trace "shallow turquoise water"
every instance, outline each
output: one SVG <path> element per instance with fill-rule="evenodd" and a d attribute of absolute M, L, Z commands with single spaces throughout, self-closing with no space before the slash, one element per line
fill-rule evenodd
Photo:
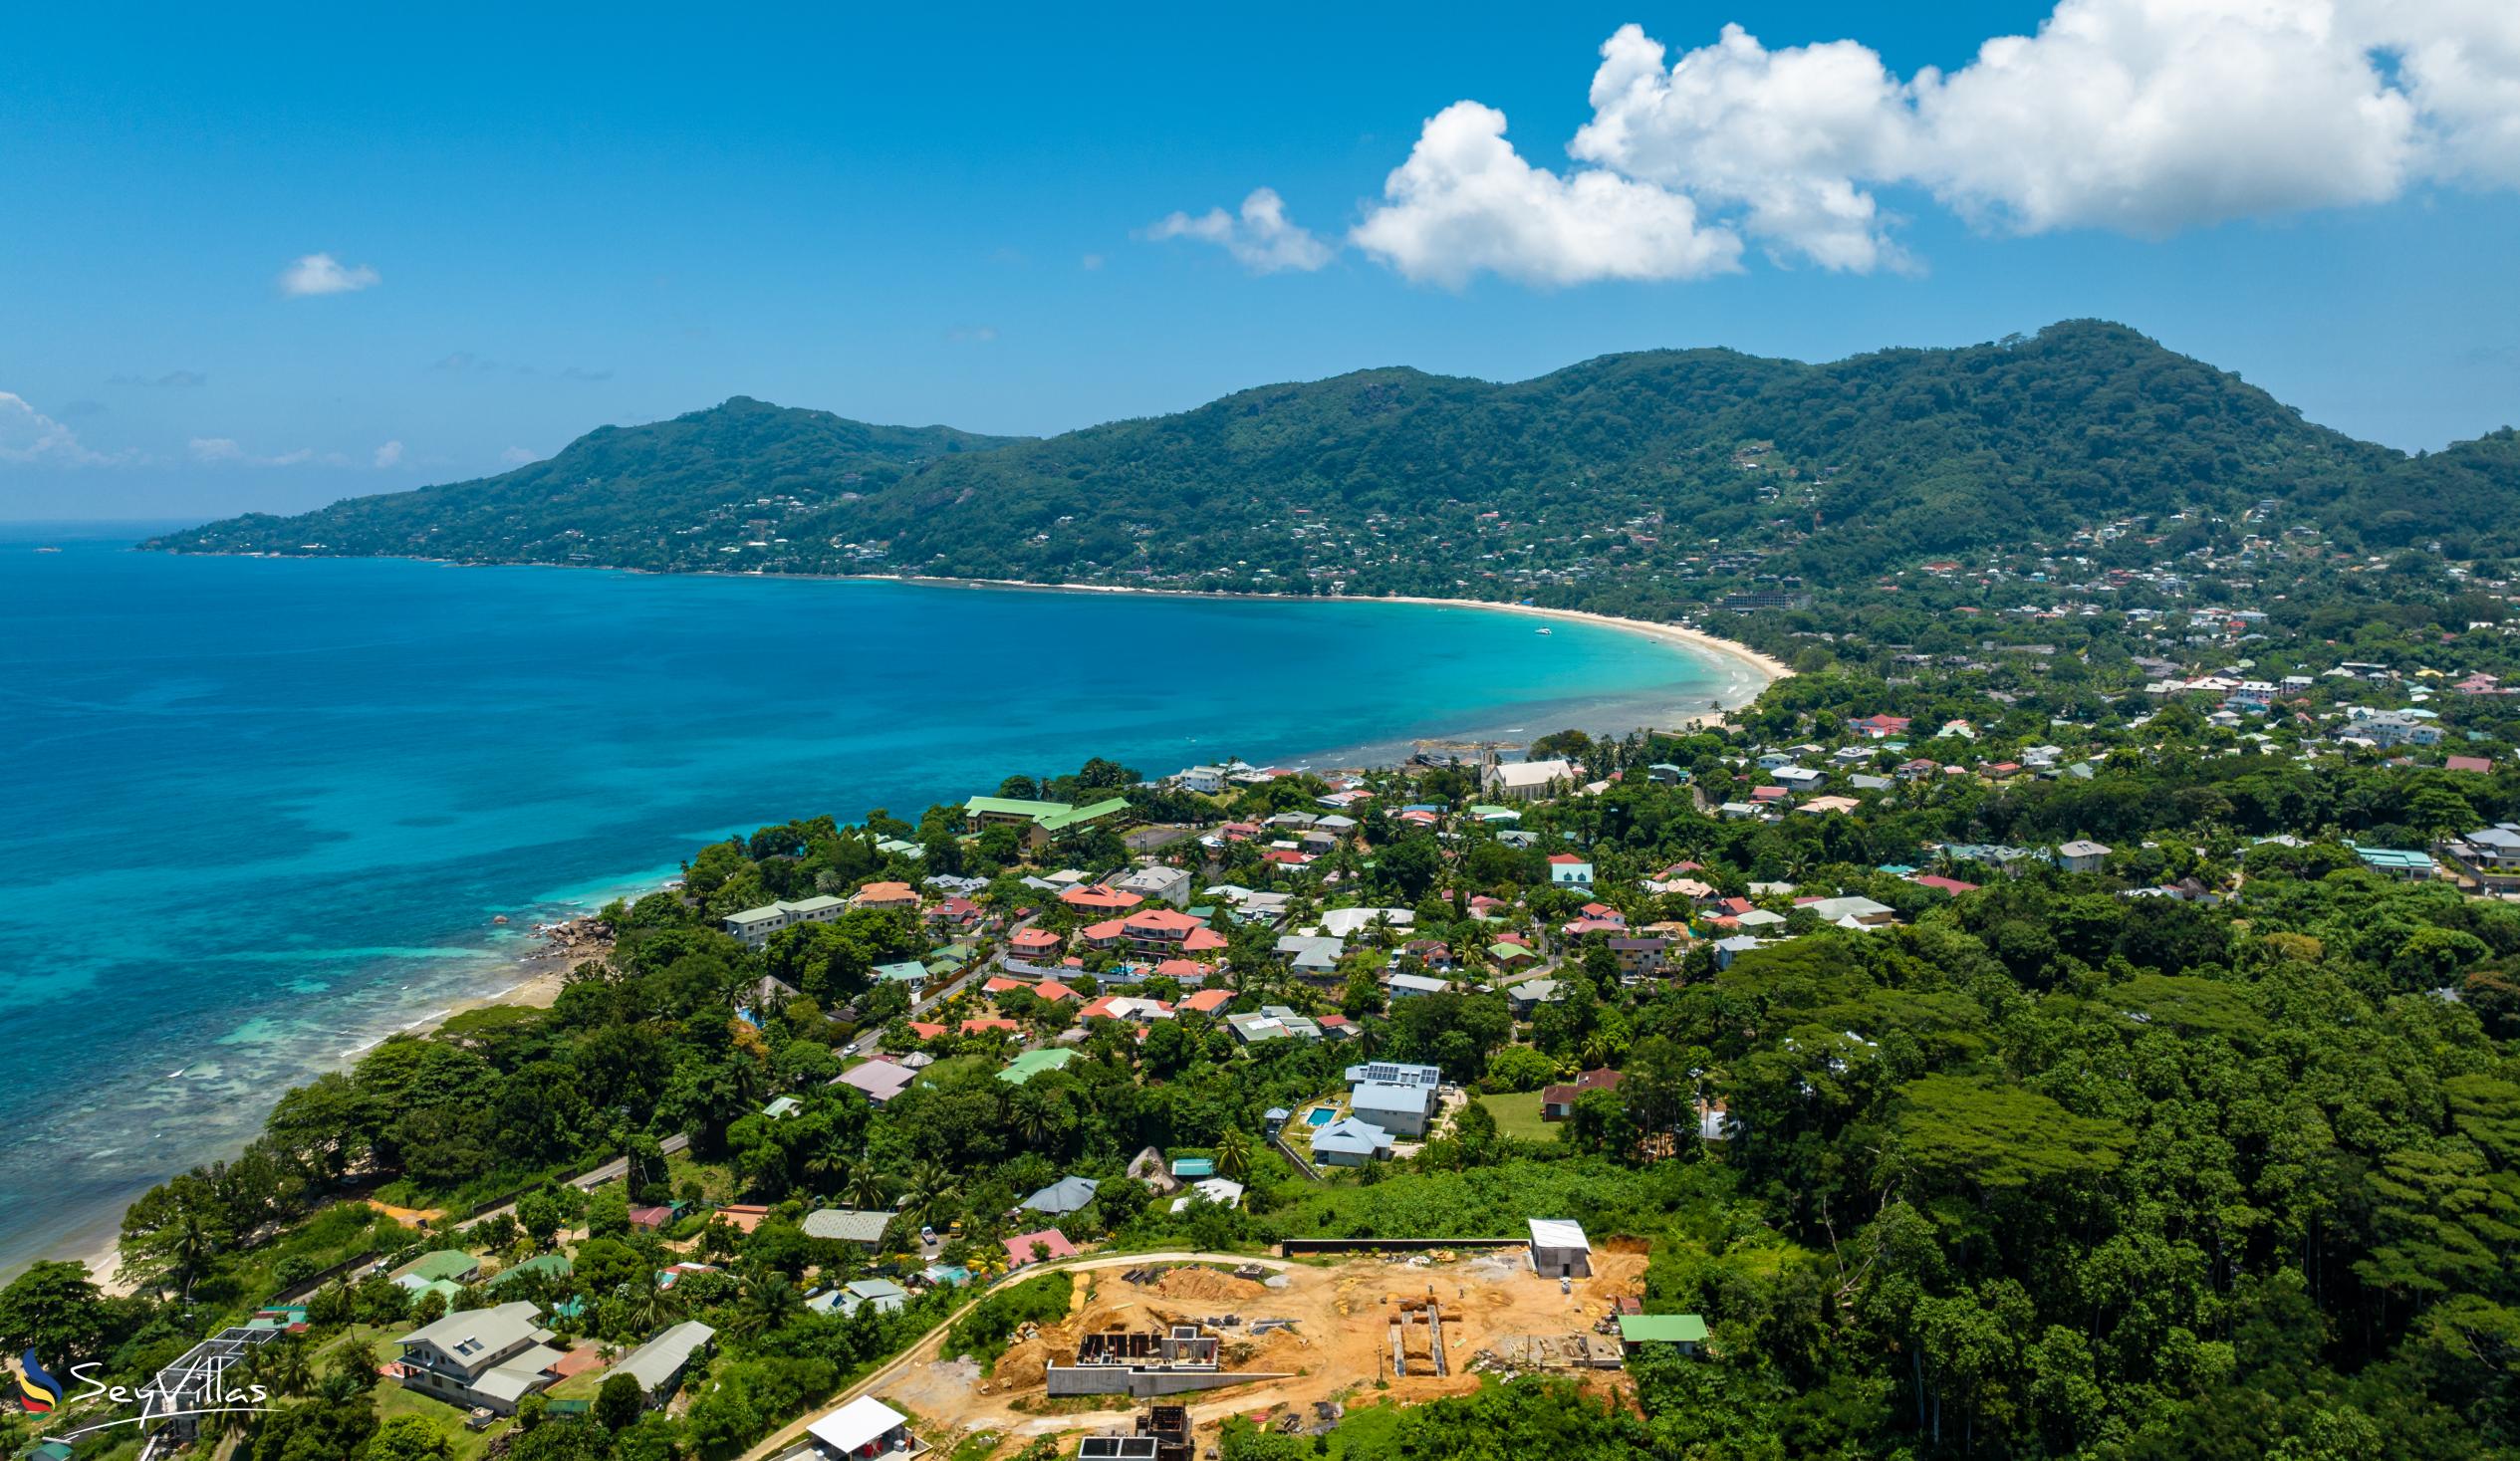
<path fill-rule="evenodd" d="M 1108 754 L 1152 776 L 1229 754 L 1278 763 L 1400 750 L 1409 736 L 1661 723 L 1726 691 L 1722 669 L 1631 634 L 1563 623 L 1545 637 L 1514 616 L 1393 605 L 1252 603 L 356 561 L 185 560 L 63 536 L 58 554 L 0 528 L 0 956 L 17 1014 L 0 1093 L 0 1274 L 43 1251 L 89 1246 L 134 1189 L 240 1143 L 284 1087 L 458 999 L 512 984 L 525 924 L 663 876 L 699 842 L 792 816 L 917 810 Z"/>

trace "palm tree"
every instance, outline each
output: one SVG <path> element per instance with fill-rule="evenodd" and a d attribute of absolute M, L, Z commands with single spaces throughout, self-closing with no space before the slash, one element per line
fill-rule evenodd
<path fill-rule="evenodd" d="M 843 1198 L 861 1210 L 876 1210 L 885 1205 L 889 1199 L 888 1185 L 875 1163 L 870 1160 L 861 1160 L 854 1164 L 841 1188 Z"/>
<path fill-rule="evenodd" d="M 652 1333 L 670 1321 L 679 1305 L 673 1291 L 659 1288 L 651 1281 L 631 1280 L 620 1285 L 617 1290 L 621 1313 L 641 1333 Z"/>
<path fill-rule="evenodd" d="M 1238 1128 L 1227 1128 L 1219 1134 L 1214 1149 L 1215 1168 L 1219 1174 L 1236 1181 L 1242 1181 L 1249 1176 L 1254 1153 L 1253 1143 L 1248 1134 Z"/>
<path fill-rule="evenodd" d="M 252 1368 L 255 1378 L 276 1393 L 285 1396 L 304 1395 L 315 1385 L 315 1374 L 304 1341 L 293 1337 L 262 1345 L 253 1353 Z"/>
<path fill-rule="evenodd" d="M 1027 1085 L 1015 1088 L 1009 1105 L 1008 1117 L 1012 1128 L 1028 1147 L 1040 1150 L 1058 1127 L 1057 1114 L 1049 1091 Z"/>
<path fill-rule="evenodd" d="M 959 1186 L 949 1169 L 940 1162 L 930 1159 L 917 1163 L 908 1174 L 905 1210 L 916 1222 L 927 1225 L 960 1196 Z"/>
<path fill-rule="evenodd" d="M 802 1298 L 785 1278 L 774 1273 L 765 1273 L 748 1279 L 744 1296 L 728 1325 L 740 1338 L 754 1339 L 777 1330 L 803 1309 Z"/>

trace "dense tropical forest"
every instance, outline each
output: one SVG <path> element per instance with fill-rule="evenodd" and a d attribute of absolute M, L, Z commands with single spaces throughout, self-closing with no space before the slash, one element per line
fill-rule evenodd
<path fill-rule="evenodd" d="M 2358 542 L 2379 550 L 2451 534 L 2497 554 L 2520 545 L 2520 458 L 2508 433 L 2417 460 L 2312 425 L 2262 391 L 2117 325 L 2080 321 L 1966 350 L 1895 350 L 1818 365 L 1703 349 L 1605 357 L 1526 382 L 1495 384 L 1394 368 L 1243 391 L 1188 412 L 1020 441 L 876 427 L 742 398 L 663 423 L 594 432 L 550 459 L 492 479 L 349 501 L 295 518 L 238 518 L 157 540 L 168 550 L 425 556 L 477 562 L 579 563 L 660 570 L 874 573 L 1127 583 L 1243 591 L 1519 597 L 1536 592 L 1579 607 L 1641 594 L 1667 610 L 1782 580 L 1831 583 L 1937 554 L 1967 554 L 2126 515 L 2232 515 L 2279 495 L 2305 515 L 2354 524 Z"/>

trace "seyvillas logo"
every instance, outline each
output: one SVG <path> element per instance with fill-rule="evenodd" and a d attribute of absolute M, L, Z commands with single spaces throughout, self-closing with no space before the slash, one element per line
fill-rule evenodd
<path fill-rule="evenodd" d="M 19 1401 L 24 1412 L 31 1414 L 48 1414 L 61 1403 L 64 1394 L 62 1384 L 48 1372 L 31 1347 L 22 1354 L 19 1381 Z"/>
<path fill-rule="evenodd" d="M 156 1374 L 152 1382 L 135 1387 L 112 1385 L 96 1375 L 104 1366 L 94 1360 L 69 1366 L 69 1376 L 85 1388 L 71 1395 L 30 1348 L 22 1355 L 18 1385 L 19 1404 L 28 1414 L 50 1414 L 70 1403 L 81 1405 L 137 1406 L 140 1413 L 92 1423 L 53 1436 L 63 1442 L 124 1426 L 172 1423 L 180 1427 L 178 1439 L 191 1439 L 199 1415 L 271 1410 L 269 1390 L 261 1383 L 233 1383 L 228 1376 L 255 1344 L 273 1338 L 270 1331 L 231 1329 L 195 1346 Z"/>

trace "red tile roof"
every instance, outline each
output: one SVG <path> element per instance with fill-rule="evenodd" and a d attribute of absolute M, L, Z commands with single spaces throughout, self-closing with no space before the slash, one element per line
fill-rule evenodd
<path fill-rule="evenodd" d="M 1067 889 L 1060 894 L 1061 901 L 1082 911 L 1125 912 L 1143 902 L 1142 896 L 1133 892 L 1115 889 L 1105 884 L 1087 884 Z"/>

